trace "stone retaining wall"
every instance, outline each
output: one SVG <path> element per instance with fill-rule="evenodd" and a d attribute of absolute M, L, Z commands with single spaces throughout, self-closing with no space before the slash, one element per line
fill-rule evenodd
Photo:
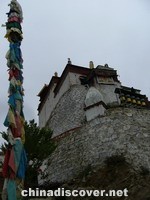
<path fill-rule="evenodd" d="M 133 165 L 135 169 L 139 169 L 141 165 L 150 170 L 150 110 L 118 107 L 119 108 L 110 109 L 106 111 L 106 116 L 102 117 L 98 117 L 84 125 L 80 128 L 72 132 L 58 142 L 58 146 L 49 159 L 49 165 L 46 170 L 48 177 L 45 181 L 49 181 L 51 183 L 57 183 L 65 182 L 74 178 L 88 166 L 90 165 L 93 166 L 99 165 L 103 166 L 105 158 L 118 154 L 123 154 L 126 158 L 127 161 Z"/>

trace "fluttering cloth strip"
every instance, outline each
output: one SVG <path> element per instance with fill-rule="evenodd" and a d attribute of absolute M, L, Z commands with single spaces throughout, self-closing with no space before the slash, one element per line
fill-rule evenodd
<path fill-rule="evenodd" d="M 27 163 L 27 159 L 26 154 L 24 147 L 25 137 L 24 124 L 25 118 L 24 120 L 23 107 L 23 97 L 24 93 L 23 84 L 23 74 L 22 70 L 23 68 L 23 64 L 22 53 L 20 48 L 22 39 L 23 39 L 22 32 L 22 28 L 21 24 L 23 17 L 22 9 L 19 3 L 15 0 L 11 0 L 9 5 L 11 10 L 7 13 L 8 17 L 8 21 L 6 24 L 6 33 L 5 37 L 9 40 L 9 49 L 6 55 L 8 71 L 9 78 L 8 101 L 9 108 L 5 119 L 4 124 L 7 128 L 8 138 L 9 141 L 8 148 L 6 151 L 3 167 L 3 175 L 5 179 L 3 188 L 2 199 L 5 200 L 15 200 L 20 199 L 21 190 L 23 189 L 23 185 L 25 176 L 25 172 Z"/>

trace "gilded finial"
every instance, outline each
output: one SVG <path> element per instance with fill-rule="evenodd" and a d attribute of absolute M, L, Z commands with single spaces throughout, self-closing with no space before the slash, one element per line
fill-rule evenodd
<path fill-rule="evenodd" d="M 89 68 L 92 69 L 94 68 L 94 64 L 93 61 L 90 61 L 89 64 Z"/>

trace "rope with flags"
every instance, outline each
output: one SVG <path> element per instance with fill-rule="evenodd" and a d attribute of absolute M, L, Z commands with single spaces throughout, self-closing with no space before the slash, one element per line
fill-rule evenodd
<path fill-rule="evenodd" d="M 23 87 L 23 64 L 22 53 L 20 48 L 23 37 L 22 28 L 21 24 L 23 20 L 23 16 L 22 9 L 20 5 L 17 0 L 11 0 L 10 5 L 9 3 L 10 9 L 8 13 L 7 12 L 8 19 L 6 23 L 6 33 L 5 37 L 9 42 L 9 49 L 6 55 L 8 71 L 9 78 L 8 101 L 9 108 L 4 124 L 7 128 L 8 142 L 8 146 L 5 155 L 3 166 L 3 175 L 5 179 L 3 189 L 2 195 L 2 199 L 15 200 L 21 198 L 21 192 L 23 188 L 24 183 L 26 166 L 27 162 L 26 153 L 24 147 L 25 137 L 24 124 L 23 103 L 24 90 Z"/>

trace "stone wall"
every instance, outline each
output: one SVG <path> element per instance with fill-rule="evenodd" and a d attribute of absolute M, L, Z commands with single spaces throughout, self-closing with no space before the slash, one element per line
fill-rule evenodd
<path fill-rule="evenodd" d="M 51 116 L 47 124 L 53 131 L 53 137 L 54 137 L 64 132 L 77 127 L 82 126 L 82 125 L 85 120 L 85 116 L 84 105 L 85 97 L 87 92 L 87 88 L 85 86 L 81 85 L 72 85 L 70 89 L 61 97 L 53 112 L 52 111 Z"/>
<path fill-rule="evenodd" d="M 106 111 L 106 116 L 97 118 L 87 123 L 80 128 L 75 131 L 70 132 L 70 134 L 60 140 L 56 149 L 53 153 L 49 159 L 49 165 L 46 169 L 47 174 L 48 172 L 48 177 L 46 181 L 50 181 L 50 183 L 63 182 L 70 180 L 76 176 L 88 166 L 90 165 L 93 166 L 99 165 L 103 166 L 105 158 L 118 154 L 122 154 L 125 155 L 127 161 L 133 165 L 135 169 L 140 168 L 138 167 L 143 166 L 150 169 L 150 111 L 143 109 L 126 108 L 118 107 Z M 75 89 L 72 98 L 79 94 Z M 79 113 L 80 108 L 76 109 Z M 68 96 L 68 100 L 72 97 Z M 85 92 L 84 88 L 82 92 Z M 67 110 L 67 107 L 63 108 Z M 81 111 L 81 117 L 83 114 Z"/>
<path fill-rule="evenodd" d="M 40 127 L 44 127 L 47 123 L 48 120 L 52 114 L 52 113 L 55 108 L 57 104 L 63 96 L 72 86 L 73 84 L 74 86 L 78 85 L 80 86 L 80 78 L 79 80 L 80 74 L 73 73 L 69 72 L 62 84 L 60 89 L 59 90 L 55 96 L 54 91 L 54 90 L 56 86 L 56 83 L 54 84 L 50 90 L 47 95 L 46 100 L 43 105 L 42 108 L 39 113 L 39 125 Z M 82 93 L 82 89 L 81 90 Z M 82 88 L 82 85 L 81 87 Z"/>

